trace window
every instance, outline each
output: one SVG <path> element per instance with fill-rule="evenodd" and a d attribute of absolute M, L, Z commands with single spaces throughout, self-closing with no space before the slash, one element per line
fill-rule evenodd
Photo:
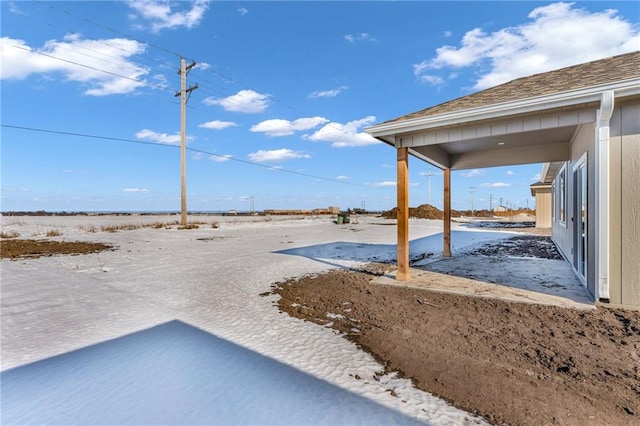
<path fill-rule="evenodd" d="M 560 223 L 566 225 L 566 177 L 566 169 L 564 165 L 559 173 L 558 180 L 558 198 L 557 202 L 558 210 L 558 218 Z"/>
<path fill-rule="evenodd" d="M 553 182 L 551 189 L 552 193 L 551 197 L 552 203 L 552 221 L 556 223 L 556 209 L 557 205 L 556 196 L 557 192 L 556 190 L 557 182 Z"/>

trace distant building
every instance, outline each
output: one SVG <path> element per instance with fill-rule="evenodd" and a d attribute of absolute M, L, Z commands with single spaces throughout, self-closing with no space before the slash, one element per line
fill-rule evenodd
<path fill-rule="evenodd" d="M 532 196 L 535 197 L 536 203 L 536 228 L 552 228 L 552 185 L 549 183 L 537 182 L 529 186 Z"/>
<path fill-rule="evenodd" d="M 505 212 L 509 210 L 507 207 L 500 205 L 493 207 L 493 212 Z"/>

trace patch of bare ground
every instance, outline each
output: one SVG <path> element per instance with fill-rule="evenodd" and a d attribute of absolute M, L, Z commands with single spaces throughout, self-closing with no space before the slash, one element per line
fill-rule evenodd
<path fill-rule="evenodd" d="M 455 406 L 483 417 L 493 424 L 526 425 L 640 425 L 640 312 L 601 308 L 586 311 L 463 296 L 398 287 L 369 285 L 371 278 L 393 268 L 389 265 L 371 264 L 359 270 L 332 270 L 324 274 L 302 277 L 273 285 L 273 293 L 280 295 L 279 309 L 292 316 L 324 325 L 328 324 L 377 358 L 391 371 L 398 371 L 413 382 L 416 387 L 445 399 Z"/>
<path fill-rule="evenodd" d="M 93 253 L 113 249 L 113 246 L 101 243 L 64 241 L 21 239 L 3 239 L 0 243 L 0 257 L 15 260 L 23 258 L 36 258 L 45 256 L 60 255 L 75 255 Z"/>

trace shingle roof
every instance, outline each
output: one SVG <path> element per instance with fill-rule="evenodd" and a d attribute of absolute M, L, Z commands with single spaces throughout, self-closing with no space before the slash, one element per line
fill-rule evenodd
<path fill-rule="evenodd" d="M 384 122 L 389 123 L 459 111 L 530 98 L 590 87 L 614 82 L 627 80 L 640 77 L 640 51 L 629 53 L 607 58 L 517 79 L 476 93 L 459 98 Z"/>

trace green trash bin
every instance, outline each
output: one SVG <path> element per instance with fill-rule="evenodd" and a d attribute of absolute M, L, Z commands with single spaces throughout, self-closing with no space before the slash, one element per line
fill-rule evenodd
<path fill-rule="evenodd" d="M 343 214 L 338 214 L 337 219 L 337 224 L 343 224 L 344 222 L 344 218 L 345 218 Z"/>

